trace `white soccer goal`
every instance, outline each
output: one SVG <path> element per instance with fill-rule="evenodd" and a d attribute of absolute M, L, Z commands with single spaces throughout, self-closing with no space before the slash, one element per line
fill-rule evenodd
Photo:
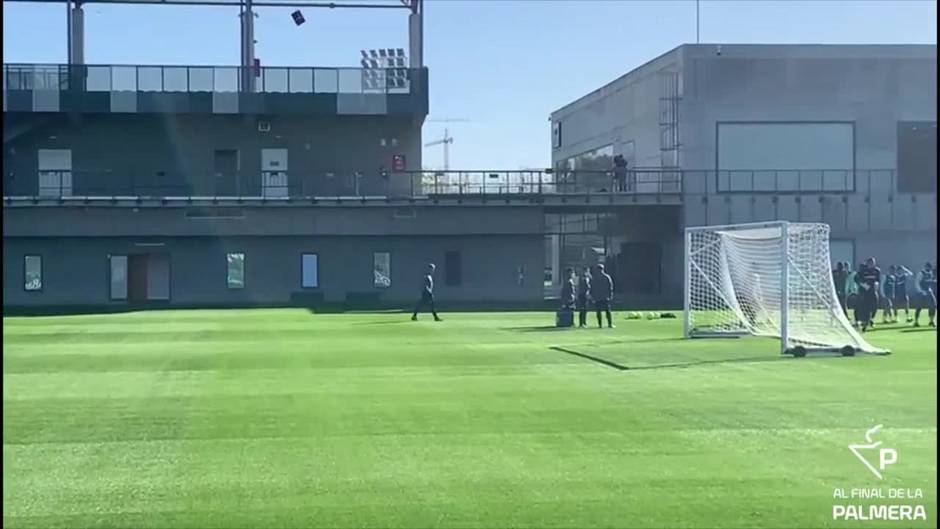
<path fill-rule="evenodd" d="M 837 350 L 847 355 L 859 351 L 875 353 L 887 352 L 868 344 L 850 323 L 843 312 L 832 280 L 829 246 L 829 225 L 816 223 L 767 222 L 724 226 L 691 227 L 685 230 L 685 300 L 684 329 L 686 338 L 734 336 L 747 334 L 781 338 L 781 352 L 802 356 L 808 350 Z"/>

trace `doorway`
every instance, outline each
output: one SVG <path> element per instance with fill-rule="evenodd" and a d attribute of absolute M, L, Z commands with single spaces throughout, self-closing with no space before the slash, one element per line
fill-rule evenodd
<path fill-rule="evenodd" d="M 233 149 L 218 149 L 214 151 L 214 192 L 215 196 L 238 196 L 238 178 L 239 160 L 238 151 Z"/>
<path fill-rule="evenodd" d="M 149 254 L 111 255 L 110 259 L 111 281 L 111 300 L 122 300 L 132 303 L 139 303 L 170 300 L 170 264 L 169 253 L 153 253 Z"/>

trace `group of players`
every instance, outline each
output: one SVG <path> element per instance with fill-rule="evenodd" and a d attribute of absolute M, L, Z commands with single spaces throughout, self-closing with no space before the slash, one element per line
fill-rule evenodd
<path fill-rule="evenodd" d="M 891 265 L 884 275 L 872 256 L 853 270 L 848 262 L 839 262 L 833 272 L 833 279 L 844 313 L 848 316 L 848 309 L 852 309 L 856 326 L 865 331 L 874 325 L 878 309 L 882 309 L 882 323 L 895 323 L 899 321 L 899 310 L 904 309 L 905 321 L 916 327 L 920 325 L 920 315 L 923 309 L 927 310 L 929 319 L 928 326 L 935 327 L 937 284 L 936 268 L 928 261 L 916 275 L 902 265 Z M 913 282 L 915 309 L 913 319 L 910 314 L 911 304 L 909 287 Z"/>
<path fill-rule="evenodd" d="M 572 311 L 576 309 L 579 315 L 579 328 L 587 327 L 587 315 L 590 305 L 594 305 L 598 327 L 603 327 L 603 320 L 601 316 L 605 316 L 608 328 L 614 328 L 611 311 L 611 304 L 614 286 L 611 276 L 606 272 L 603 264 L 596 264 L 593 275 L 589 267 L 584 268 L 576 284 L 574 268 L 566 268 L 561 295 L 562 311 Z"/>

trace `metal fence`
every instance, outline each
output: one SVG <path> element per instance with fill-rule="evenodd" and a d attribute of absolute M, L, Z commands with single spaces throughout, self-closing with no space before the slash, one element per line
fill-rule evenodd
<path fill-rule="evenodd" d="M 675 171 L 633 171 L 617 176 L 611 172 L 593 171 L 557 173 L 550 171 L 424 171 L 379 173 L 350 172 L 313 174 L 287 171 L 276 178 L 266 178 L 260 173 L 223 176 L 161 172 L 157 175 L 118 171 L 58 171 L 41 171 L 36 177 L 17 175 L 5 184 L 5 195 L 50 197 L 73 196 L 114 197 L 214 197 L 265 198 L 427 196 L 594 195 L 679 193 L 681 189 L 681 174 Z"/>
<path fill-rule="evenodd" d="M 888 197 L 905 192 L 903 182 L 898 183 L 897 172 L 889 169 L 841 171 L 825 170 L 763 171 L 685 171 L 666 169 L 637 169 L 623 172 L 526 170 L 502 171 L 482 170 L 468 171 L 356 172 L 328 172 L 314 173 L 291 171 L 279 173 L 275 179 L 258 173 L 222 176 L 214 174 L 188 173 L 141 173 L 130 171 L 46 171 L 30 175 L 8 175 L 4 183 L 4 196 L 191 197 L 287 198 L 327 197 L 376 197 L 547 196 L 552 195 L 591 196 L 671 194 L 700 195 L 764 194 L 793 195 L 807 194 L 880 195 Z"/>
<path fill-rule="evenodd" d="M 41 90 L 95 92 L 134 91 L 146 92 L 211 93 L 246 92 L 309 94 L 360 94 L 364 93 L 389 94 L 407 94 L 411 92 L 412 81 L 422 74 L 420 69 L 398 68 L 365 69 L 361 68 L 277 67 L 201 66 L 134 65 L 3 64 L 4 90 Z"/>

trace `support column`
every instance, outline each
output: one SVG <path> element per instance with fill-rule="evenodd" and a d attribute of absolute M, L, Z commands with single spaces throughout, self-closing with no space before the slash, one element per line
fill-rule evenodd
<path fill-rule="evenodd" d="M 254 16 L 252 0 L 244 0 L 241 15 L 241 63 L 242 67 L 241 84 L 241 90 L 244 92 L 254 92 L 256 84 L 254 37 Z"/>
<path fill-rule="evenodd" d="M 79 1 L 74 3 L 69 2 L 68 19 L 68 34 L 67 38 L 68 46 L 68 63 L 77 65 L 84 64 L 84 11 Z"/>
<path fill-rule="evenodd" d="M 424 66 L 423 59 L 423 6 L 421 0 L 411 0 L 412 11 L 409 17 L 409 64 L 410 68 L 421 68 Z"/>

